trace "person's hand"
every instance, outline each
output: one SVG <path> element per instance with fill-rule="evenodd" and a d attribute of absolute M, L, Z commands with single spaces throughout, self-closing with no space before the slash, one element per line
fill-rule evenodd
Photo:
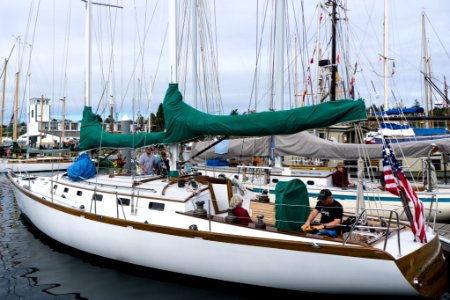
<path fill-rule="evenodd" d="M 302 231 L 304 231 L 311 225 L 309 223 L 305 223 L 305 224 L 301 226 Z"/>

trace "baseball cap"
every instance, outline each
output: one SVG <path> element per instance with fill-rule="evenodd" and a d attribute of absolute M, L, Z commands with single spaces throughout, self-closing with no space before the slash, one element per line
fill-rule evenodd
<path fill-rule="evenodd" d="M 326 189 L 322 189 L 319 194 L 318 200 L 323 201 L 325 201 L 328 197 L 332 195 L 333 194 L 329 191 L 331 190 Z"/>

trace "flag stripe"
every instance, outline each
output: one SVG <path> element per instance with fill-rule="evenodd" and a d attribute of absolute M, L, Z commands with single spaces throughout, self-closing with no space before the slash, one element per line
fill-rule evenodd
<path fill-rule="evenodd" d="M 425 226 L 425 222 L 423 204 L 420 200 L 407 179 L 406 178 L 400 165 L 396 158 L 394 153 L 388 141 L 385 139 L 383 147 L 383 169 L 385 184 L 385 190 L 386 190 L 395 195 L 400 196 L 400 191 L 403 191 L 407 200 L 413 203 L 414 208 L 414 212 L 412 215 L 411 228 L 415 236 L 419 237 L 420 242 L 426 242 Z"/>

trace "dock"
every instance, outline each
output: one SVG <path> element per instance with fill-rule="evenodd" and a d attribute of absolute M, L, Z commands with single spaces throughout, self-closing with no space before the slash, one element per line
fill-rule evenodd
<path fill-rule="evenodd" d="M 436 225 L 435 229 L 439 236 L 440 241 L 442 246 L 442 248 L 445 252 L 450 253 L 450 224 L 446 223 L 436 223 Z"/>

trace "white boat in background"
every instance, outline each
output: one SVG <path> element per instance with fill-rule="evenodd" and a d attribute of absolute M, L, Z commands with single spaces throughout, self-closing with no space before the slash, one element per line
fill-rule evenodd
<path fill-rule="evenodd" d="M 230 213 L 230 199 L 234 194 L 231 179 L 191 175 L 165 178 L 157 176 L 122 176 L 93 174 L 91 178 L 70 178 L 63 173 L 51 177 L 20 175 L 9 172 L 8 177 L 20 210 L 38 230 L 60 243 L 91 254 L 131 264 L 217 280 L 282 289 L 320 293 L 396 295 L 438 297 L 444 293 L 448 282 L 448 272 L 438 236 L 428 224 L 424 224 L 422 241 L 417 240 L 410 226 L 399 219 L 398 212 L 391 209 L 364 209 L 357 214 L 352 225 L 344 226 L 346 233 L 335 237 L 331 237 L 298 231 L 305 221 L 277 218 L 282 225 L 289 222 L 293 229 L 288 230 L 266 225 L 261 217 L 247 225 L 239 225 Z M 153 144 L 165 144 L 172 148 L 172 158 L 177 158 L 176 148 L 180 143 L 194 140 L 204 136 L 266 136 L 295 133 L 304 130 L 346 122 L 355 122 L 366 119 L 365 102 L 348 100 L 330 101 L 316 105 L 287 110 L 233 116 L 205 114 L 185 103 L 176 83 L 169 84 L 162 107 L 165 120 L 165 131 L 116 135 L 104 131 L 99 116 L 92 112 L 88 79 L 81 130 L 80 149 L 86 150 L 102 148 L 138 148 Z M 176 74 L 177 51 L 171 47 L 171 75 Z M 253 194 L 244 192 L 244 208 L 251 209 Z M 330 272 L 331 265 L 335 274 L 344 274 L 325 281 L 324 275 Z M 87 0 L 88 32 L 89 28 L 92 2 Z M 379 215 L 379 211 L 390 212 L 391 218 L 385 218 Z M 310 210 L 309 205 L 300 205 L 300 209 L 307 214 Z M 175 26 L 170 25 L 171 38 L 175 37 Z M 175 12 L 174 2 L 170 1 L 171 13 Z M 299 180 L 291 183 L 304 189 Z M 267 126 L 267 119 L 273 120 L 272 126 Z M 173 175 L 182 170 L 170 169 Z M 280 209 L 290 209 L 280 205 Z"/>
<path fill-rule="evenodd" d="M 220 159 L 224 160 L 237 158 L 248 159 L 255 157 L 269 157 L 272 148 L 273 156 L 295 155 L 307 157 L 312 159 L 317 158 L 327 159 L 336 161 L 346 159 L 358 159 L 360 154 L 364 153 L 367 158 L 363 169 L 369 177 L 360 179 L 365 188 L 364 199 L 367 207 L 374 207 L 380 205 L 394 209 L 403 209 L 400 199 L 396 196 L 384 191 L 379 181 L 380 167 L 372 165 L 371 160 L 378 160 L 382 158 L 382 144 L 344 144 L 328 141 L 317 137 L 307 132 L 302 132 L 292 135 L 278 136 L 274 137 L 274 146 L 271 148 L 271 138 L 248 138 L 229 140 L 227 151 L 217 155 L 214 147 L 202 152 L 201 151 L 215 142 L 197 142 L 192 147 L 191 156 L 187 163 L 203 175 L 216 177 L 220 175 L 233 180 L 236 174 L 240 182 L 253 192 L 258 193 L 265 189 L 269 190 L 273 202 L 276 182 L 287 181 L 297 178 L 302 180 L 307 185 L 311 203 L 314 204 L 321 189 L 326 188 L 330 189 L 335 197 L 350 211 L 354 210 L 357 197 L 357 189 L 344 189 L 337 187 L 333 187 L 331 175 L 335 171 L 334 167 L 315 166 L 301 167 L 285 167 L 243 166 L 207 166 L 206 162 L 210 159 Z M 427 217 L 434 216 L 434 209 L 437 213 L 436 217 L 438 221 L 450 221 L 450 189 L 437 186 L 428 191 L 428 187 L 417 184 L 417 195 L 424 204 Z M 392 144 L 395 151 L 404 155 L 402 156 L 427 159 L 431 151 L 439 151 L 445 153 L 450 153 L 450 138 L 439 140 Z M 356 177 L 351 181 L 358 181 Z"/>
<path fill-rule="evenodd" d="M 67 170 L 68 167 L 73 164 L 74 160 L 71 158 L 50 156 L 48 157 L 44 157 L 28 158 L 0 158 L 0 172 L 4 173 L 10 170 L 17 173 L 37 172 L 56 171 L 60 171 Z"/>

